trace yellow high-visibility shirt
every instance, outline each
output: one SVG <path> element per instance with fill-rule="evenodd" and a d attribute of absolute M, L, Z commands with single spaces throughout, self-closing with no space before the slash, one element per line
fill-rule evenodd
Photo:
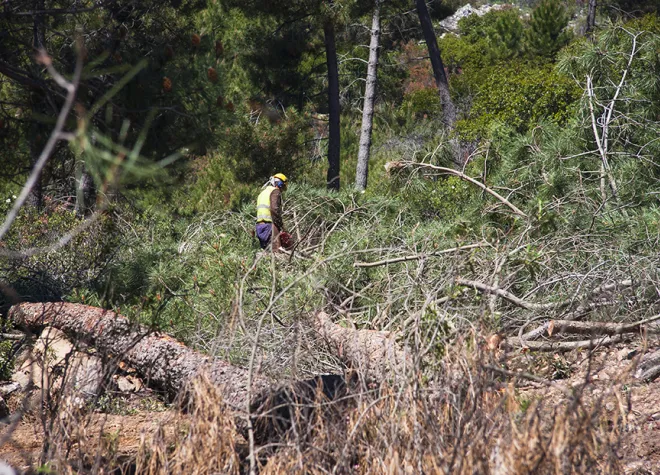
<path fill-rule="evenodd" d="M 257 199 L 257 223 L 272 223 L 272 218 L 270 206 L 270 197 L 272 192 L 278 188 L 269 185 L 260 193 Z"/>

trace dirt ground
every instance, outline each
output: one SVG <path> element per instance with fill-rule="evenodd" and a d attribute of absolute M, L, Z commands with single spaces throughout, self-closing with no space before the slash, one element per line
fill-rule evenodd
<path fill-rule="evenodd" d="M 109 450 L 117 460 L 132 458 L 137 453 L 142 436 L 154 433 L 162 423 L 174 414 L 170 411 L 151 412 L 145 411 L 126 415 L 95 413 L 87 416 L 83 419 L 84 433 L 88 435 L 83 444 L 72 444 L 71 451 L 77 455 L 83 450 L 87 457 L 96 457 L 100 447 L 105 454 Z M 0 429 L 0 460 L 4 460 L 21 473 L 30 473 L 41 466 L 40 458 L 44 447 L 44 425 L 34 417 L 26 416 L 14 426 L 10 425 Z"/>

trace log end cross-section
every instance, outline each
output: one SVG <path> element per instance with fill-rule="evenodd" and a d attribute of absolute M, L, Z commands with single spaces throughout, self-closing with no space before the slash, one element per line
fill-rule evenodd
<path fill-rule="evenodd" d="M 10 317 L 17 325 L 33 329 L 47 325 L 51 325 L 61 330 L 73 338 L 95 347 L 98 351 L 122 360 L 132 366 L 143 376 L 150 386 L 163 390 L 171 397 L 175 397 L 192 378 L 205 371 L 210 377 L 212 382 L 222 388 L 226 402 L 235 409 L 245 409 L 247 403 L 246 399 L 250 393 L 257 394 L 267 390 L 272 386 L 271 381 L 260 375 L 253 375 L 252 391 L 248 391 L 248 374 L 247 370 L 192 350 L 174 338 L 132 323 L 127 319 L 111 311 L 84 305 L 58 302 L 59 303 L 22 303 L 11 308 Z"/>

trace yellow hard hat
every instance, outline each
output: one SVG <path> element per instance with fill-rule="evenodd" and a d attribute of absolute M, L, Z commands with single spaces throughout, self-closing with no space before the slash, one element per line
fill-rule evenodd
<path fill-rule="evenodd" d="M 288 180 L 286 176 L 285 175 L 281 173 L 278 173 L 272 176 L 272 177 L 280 180 L 285 184 L 287 184 Z"/>

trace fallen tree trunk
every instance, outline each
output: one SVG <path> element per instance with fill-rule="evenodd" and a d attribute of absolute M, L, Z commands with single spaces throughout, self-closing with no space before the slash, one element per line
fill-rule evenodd
<path fill-rule="evenodd" d="M 334 323 L 326 313 L 320 311 L 316 316 L 314 323 L 316 329 L 329 345 L 334 354 L 348 366 L 355 369 L 360 375 L 368 380 L 380 381 L 386 379 L 401 377 L 405 374 L 406 370 L 412 367 L 412 359 L 410 354 L 396 342 L 396 333 L 386 331 L 349 329 Z"/>
<path fill-rule="evenodd" d="M 168 335 L 146 329 L 111 311 L 84 305 L 61 303 L 23 303 L 10 308 L 9 316 L 16 324 L 32 329 L 52 325 L 74 338 L 93 346 L 102 353 L 114 356 L 135 368 L 149 386 L 165 391 L 171 398 L 177 396 L 188 382 L 202 373 L 206 373 L 213 384 L 221 387 L 226 403 L 235 410 L 244 411 L 248 395 L 248 370 L 192 350 Z M 252 394 L 258 395 L 273 390 L 273 382 L 261 375 L 255 374 L 252 378 Z"/>

